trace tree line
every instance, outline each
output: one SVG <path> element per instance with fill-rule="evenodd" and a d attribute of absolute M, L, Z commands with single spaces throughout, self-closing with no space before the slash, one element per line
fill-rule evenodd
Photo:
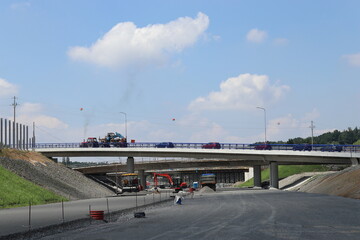
<path fill-rule="evenodd" d="M 351 145 L 360 145 L 360 129 L 356 127 L 353 129 L 349 127 L 348 129 L 342 131 L 334 130 L 333 132 L 329 132 L 313 137 L 314 144 L 330 144 Z M 311 144 L 311 137 L 304 138 L 298 137 L 297 138 L 293 138 L 288 140 L 286 143 L 289 144 L 297 144 L 306 143 Z"/>

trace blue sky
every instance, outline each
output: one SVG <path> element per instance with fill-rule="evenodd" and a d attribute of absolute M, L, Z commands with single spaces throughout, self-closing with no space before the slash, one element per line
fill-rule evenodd
<path fill-rule="evenodd" d="M 286 140 L 290 138 L 311 136 L 310 125 L 314 120 L 316 135 L 336 129 L 340 130 L 358 126 L 360 114 L 357 104 L 360 99 L 360 26 L 360 1 L 127 1 L 82 1 L 54 0 L 12 1 L 2 0 L 0 6 L 0 115 L 12 119 L 12 97 L 17 96 L 17 120 L 30 125 L 35 121 L 38 142 L 78 142 L 89 136 L 99 137 L 114 131 L 125 134 L 125 117 L 121 112 L 126 112 L 128 138 L 141 142 L 171 141 L 176 142 L 206 142 L 210 141 L 248 143 L 262 141 L 264 137 L 264 112 L 256 107 L 265 107 L 267 116 L 267 140 Z"/>

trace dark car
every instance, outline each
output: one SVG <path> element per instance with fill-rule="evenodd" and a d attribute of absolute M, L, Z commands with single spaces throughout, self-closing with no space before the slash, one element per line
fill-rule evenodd
<path fill-rule="evenodd" d="M 255 148 L 255 150 L 272 150 L 272 149 L 271 145 L 267 144 L 259 144 L 261 145 L 256 145 Z"/>
<path fill-rule="evenodd" d="M 221 149 L 221 147 L 220 143 L 216 142 L 210 142 L 208 143 L 203 145 L 202 148 L 205 149 Z"/>
<path fill-rule="evenodd" d="M 296 151 L 312 151 L 312 145 L 308 144 L 296 144 L 298 145 L 293 146 L 293 150 Z"/>
<path fill-rule="evenodd" d="M 154 146 L 157 148 L 174 148 L 174 144 L 171 142 L 162 142 L 157 144 Z"/>
<path fill-rule="evenodd" d="M 320 151 L 325 152 L 323 151 L 332 152 L 339 152 L 343 151 L 343 147 L 342 146 L 334 145 L 327 145 L 329 146 L 324 146 L 320 148 Z"/>

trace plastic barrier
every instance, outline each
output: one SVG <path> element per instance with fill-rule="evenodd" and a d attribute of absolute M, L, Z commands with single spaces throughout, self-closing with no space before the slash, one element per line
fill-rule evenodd
<path fill-rule="evenodd" d="M 104 220 L 104 211 L 90 211 L 90 215 L 92 219 L 97 220 Z"/>

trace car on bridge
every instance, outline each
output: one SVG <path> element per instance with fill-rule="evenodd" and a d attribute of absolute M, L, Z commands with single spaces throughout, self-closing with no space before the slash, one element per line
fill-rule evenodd
<path fill-rule="evenodd" d="M 157 148 L 174 148 L 174 144 L 171 142 L 162 142 L 157 144 L 154 146 Z"/>
<path fill-rule="evenodd" d="M 312 145 L 310 144 L 296 144 L 298 145 L 294 145 L 293 148 L 294 151 L 312 151 Z"/>
<path fill-rule="evenodd" d="M 257 150 L 272 150 L 272 146 L 269 144 L 258 144 L 260 145 L 256 145 L 254 149 Z"/>
<path fill-rule="evenodd" d="M 343 151 L 343 147 L 338 145 L 326 145 L 328 146 L 324 146 L 320 148 L 320 151 L 325 152 L 325 151 L 328 152 L 339 152 Z"/>
<path fill-rule="evenodd" d="M 201 146 L 203 147 L 201 148 L 206 149 L 221 149 L 221 147 L 220 143 L 216 142 L 210 142 Z"/>

